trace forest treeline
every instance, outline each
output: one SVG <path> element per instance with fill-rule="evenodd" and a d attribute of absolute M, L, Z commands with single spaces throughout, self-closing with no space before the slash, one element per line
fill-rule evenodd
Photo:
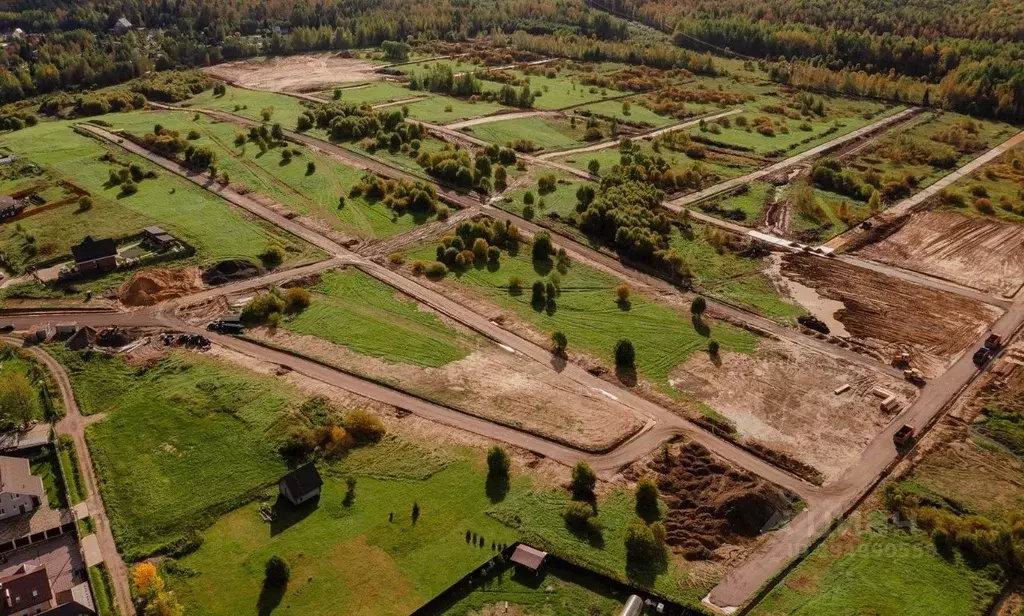
<path fill-rule="evenodd" d="M 821 91 L 875 96 L 1012 120 L 1024 120 L 1024 41 L 1023 0 L 991 6 L 987 0 L 958 0 L 955 11 L 937 0 L 919 0 L 880 10 L 880 0 L 862 0 L 840 6 L 820 0 L 798 3 L 767 0 L 756 2 L 689 0 L 562 0 L 553 3 L 534 0 L 372 0 L 337 1 L 219 0 L 22 0 L 0 14 L 0 29 L 19 27 L 30 33 L 46 34 L 41 41 L 15 40 L 0 55 L 0 104 L 62 89 L 89 88 L 122 83 L 153 70 L 201 66 L 264 53 L 277 54 L 373 47 L 386 41 L 425 40 L 459 41 L 483 35 L 491 36 L 493 44 L 584 61 L 614 61 L 709 74 L 718 72 L 709 52 L 715 47 L 769 61 L 772 79 Z M 674 34 L 670 37 L 646 34 L 606 11 L 594 7 L 607 7 Z M 110 30 L 121 16 L 146 29 L 115 36 Z"/>

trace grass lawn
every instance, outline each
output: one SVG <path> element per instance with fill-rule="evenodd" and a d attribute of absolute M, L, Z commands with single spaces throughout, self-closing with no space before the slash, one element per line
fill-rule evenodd
<path fill-rule="evenodd" d="M 62 509 L 68 506 L 68 495 L 65 491 L 61 475 L 61 469 L 56 452 L 51 447 L 47 446 L 32 456 L 30 462 L 31 474 L 42 479 L 44 488 L 49 506 L 53 509 Z"/>
<path fill-rule="evenodd" d="M 435 124 L 447 124 L 463 120 L 485 116 L 504 111 L 510 111 L 509 107 L 496 103 L 484 101 L 473 102 L 452 97 L 437 95 L 432 95 L 428 98 L 408 104 L 409 118 L 415 120 Z"/>
<path fill-rule="evenodd" d="M 227 112 L 257 121 L 263 121 L 262 111 L 269 108 L 272 110 L 270 122 L 280 122 L 284 128 L 294 130 L 298 116 L 307 109 L 302 100 L 288 95 L 245 89 L 227 85 L 225 94 L 221 96 L 214 95 L 212 89 L 205 91 L 179 105 L 185 107 L 193 107 Z"/>
<path fill-rule="evenodd" d="M 68 437 L 64 438 L 58 438 L 57 454 L 61 472 L 68 486 L 68 500 L 72 506 L 84 501 L 88 496 L 84 481 L 82 477 L 74 441 Z"/>
<path fill-rule="evenodd" d="M 721 209 L 728 210 L 738 209 L 744 211 L 745 219 L 733 222 L 750 227 L 755 227 L 765 207 L 765 203 L 772 185 L 766 182 L 755 182 L 748 184 L 749 190 L 742 194 L 729 196 L 715 202 Z M 721 218 L 715 211 L 705 210 L 707 214 Z"/>
<path fill-rule="evenodd" d="M 97 612 L 99 616 L 116 616 L 118 612 L 115 605 L 113 594 L 113 585 L 110 579 L 109 574 L 103 563 L 88 568 L 88 572 Z"/>
<path fill-rule="evenodd" d="M 804 312 L 802 308 L 783 299 L 774 289 L 761 271 L 766 266 L 762 260 L 743 257 L 727 250 L 720 252 L 707 239 L 708 234 L 713 232 L 709 226 L 692 222 L 692 233 L 689 237 L 675 231 L 669 245 L 683 256 L 694 277 L 694 282 L 707 294 L 731 303 L 741 304 L 767 317 L 783 321 L 791 321 Z"/>
<path fill-rule="evenodd" d="M 501 201 L 497 205 L 507 211 L 522 215 L 525 205 L 523 200 L 527 192 L 533 193 L 535 200 L 533 206 L 535 213 L 533 218 L 542 218 L 554 213 L 563 218 L 569 217 L 575 214 L 575 208 L 578 201 L 576 193 L 580 186 L 589 182 L 563 172 L 557 171 L 552 172 L 545 169 L 541 169 L 534 173 L 534 177 L 551 173 L 555 175 L 558 180 L 554 191 L 541 193 L 537 188 L 536 181 L 511 192 Z"/>
<path fill-rule="evenodd" d="M 634 496 L 619 490 L 599 500 L 597 520 L 601 522 L 604 529 L 599 539 L 581 537 L 567 529 L 562 514 L 571 499 L 567 491 L 529 491 L 510 497 L 490 510 L 490 515 L 520 531 L 522 541 L 593 570 L 617 579 L 651 589 L 675 600 L 691 605 L 697 605 L 715 583 L 707 579 L 695 580 L 679 567 L 678 561 L 670 561 L 659 570 L 627 573 L 624 540 L 627 524 L 636 517 Z"/>
<path fill-rule="evenodd" d="M 983 614 L 987 605 L 1000 591 L 1002 583 L 995 571 L 971 569 L 958 555 L 948 559 L 938 553 L 926 533 L 917 529 L 898 529 L 887 523 L 885 516 L 877 511 L 867 515 L 865 528 L 854 528 L 852 524 L 837 531 L 819 547 L 758 605 L 750 613 L 758 616 L 778 616 L 790 614 L 864 614 L 919 616 L 971 616 Z"/>
<path fill-rule="evenodd" d="M 737 147 L 761 156 L 783 152 L 782 157 L 792 156 L 853 131 L 899 111 L 901 107 L 886 109 L 879 104 L 841 99 L 832 99 L 825 118 L 816 116 L 798 120 L 790 119 L 780 115 L 754 112 L 747 112 L 728 117 L 730 126 L 715 133 L 710 130 L 702 131 L 698 126 L 688 130 L 690 134 Z M 761 116 L 770 117 L 775 124 L 787 127 L 788 133 L 777 130 L 773 136 L 763 135 L 753 128 L 754 119 Z M 747 127 L 740 126 L 736 121 L 743 117 L 748 123 Z M 874 112 L 871 118 L 864 118 L 864 112 Z M 799 127 L 805 123 L 811 130 L 804 130 Z"/>
<path fill-rule="evenodd" d="M 754 166 L 746 160 L 739 157 L 727 157 L 711 152 L 702 160 L 693 159 L 681 152 L 677 152 L 663 146 L 656 153 L 649 141 L 633 141 L 634 152 L 637 149 L 646 156 L 662 157 L 674 173 L 682 174 L 697 164 L 709 174 L 704 184 L 721 181 L 742 175 L 753 170 Z M 599 164 L 599 174 L 608 172 L 621 162 L 622 154 L 617 146 L 601 150 L 579 153 L 559 160 L 576 168 L 589 171 L 588 167 L 591 160 L 597 160 Z"/>
<path fill-rule="evenodd" d="M 630 107 L 628 115 L 623 110 L 623 100 L 605 101 L 589 104 L 579 108 L 577 112 L 589 112 L 605 118 L 616 118 L 620 123 L 641 124 L 649 128 L 658 128 L 675 124 L 681 121 L 670 116 L 657 114 L 641 104 L 638 99 L 624 99 L 629 101 Z"/>
<path fill-rule="evenodd" d="M 408 75 L 415 73 L 422 75 L 429 74 L 430 70 L 435 66 L 449 66 L 454 73 L 471 72 L 475 72 L 484 68 L 482 65 L 475 63 L 464 57 L 456 57 L 458 58 L 435 59 L 427 59 L 402 65 L 396 68 L 403 74 Z"/>
<path fill-rule="evenodd" d="M 297 511 L 285 507 L 277 521 L 268 525 L 259 517 L 255 503 L 225 515 L 204 533 L 205 542 L 198 551 L 180 560 L 182 567 L 198 575 L 168 576 L 173 589 L 186 606 L 186 613 L 213 615 L 247 613 L 355 614 L 404 616 L 494 555 L 491 542 L 510 543 L 516 539 L 516 533 L 485 514 L 492 501 L 486 495 L 483 466 L 461 458 L 422 480 L 358 477 L 354 501 L 345 505 L 346 484 L 341 476 L 328 473 L 318 505 Z M 264 562 L 272 555 L 279 555 L 291 564 L 291 580 L 283 593 L 262 591 Z M 470 544 L 466 539 L 467 530 L 484 538 L 484 546 Z M 420 518 L 414 524 L 410 513 L 415 502 L 420 506 Z M 390 458 L 393 464 L 416 463 L 401 455 Z"/>
<path fill-rule="evenodd" d="M 204 265 L 223 260 L 241 258 L 258 262 L 258 255 L 271 246 L 284 247 L 287 265 L 317 257 L 321 254 L 297 238 L 231 207 L 226 201 L 187 181 L 117 147 L 74 133 L 69 123 L 60 121 L 43 123 L 5 136 L 5 145 L 19 155 L 48 168 L 56 176 L 68 179 L 91 193 L 94 205 L 89 211 L 81 212 L 73 205 L 44 212 L 24 219 L 17 224 L 0 226 L 0 250 L 16 259 L 25 254 L 21 248 L 23 240 L 16 236 L 19 226 L 24 234 L 32 236 L 38 251 L 35 256 L 22 258 L 22 266 L 71 252 L 69 248 L 89 235 L 97 237 L 119 237 L 137 233 L 146 226 L 159 225 L 196 248 L 198 264 Z M 100 159 L 106 154 L 124 163 L 137 163 L 145 170 L 154 170 L 158 177 L 139 182 L 137 194 L 121 197 L 119 188 L 108 185 L 109 172 L 121 166 Z"/>
<path fill-rule="evenodd" d="M 464 131 L 488 142 L 503 145 L 523 139 L 530 141 L 540 150 L 552 150 L 572 148 L 584 144 L 582 137 L 586 122 L 578 121 L 574 129 L 568 120 L 542 117 L 528 117 L 509 120 L 500 120 L 467 127 Z"/>
<path fill-rule="evenodd" d="M 534 103 L 534 108 L 541 110 L 558 110 L 570 107 L 582 105 L 628 94 L 620 91 L 581 84 L 573 76 L 566 74 L 551 78 L 541 75 L 528 75 L 518 70 L 506 71 L 521 79 L 528 78 L 531 90 L 537 96 Z M 490 81 L 484 81 L 485 90 L 500 90 L 502 84 Z"/>
<path fill-rule="evenodd" d="M 87 435 L 118 547 L 129 561 L 156 550 L 193 529 L 202 528 L 223 513 L 251 500 L 262 488 L 275 483 L 287 469 L 276 450 L 276 442 L 289 423 L 288 411 L 300 398 L 283 381 L 262 377 L 218 361 L 185 352 L 173 352 L 144 372 L 126 365 L 122 357 L 84 356 L 54 345 L 50 350 L 68 370 L 80 406 L 86 414 L 107 413 L 105 420 L 89 425 Z"/>
<path fill-rule="evenodd" d="M 503 566 L 494 570 L 477 584 L 467 590 L 442 612 L 446 616 L 468 616 L 478 614 L 490 607 L 508 604 L 522 609 L 526 613 L 547 616 L 575 616 L 581 613 L 596 616 L 613 616 L 619 613 L 627 596 L 616 596 L 592 576 L 582 574 L 570 568 L 556 565 L 548 562 L 538 576 L 524 572 L 510 565 Z"/>
<path fill-rule="evenodd" d="M 310 289 L 313 293 L 313 303 L 301 313 L 285 322 L 285 328 L 301 334 L 316 336 L 346 347 L 356 352 L 380 358 L 392 363 L 407 363 L 428 367 L 436 367 L 464 358 L 469 352 L 468 337 L 453 330 L 432 313 L 420 310 L 415 302 L 398 294 L 395 290 L 357 269 L 323 273 L 320 283 Z"/>
<path fill-rule="evenodd" d="M 236 135 L 245 131 L 231 123 L 220 122 L 202 115 L 197 119 L 189 112 L 141 112 L 107 116 L 110 123 L 140 137 L 152 131 L 155 122 L 184 136 L 194 129 L 201 137 L 190 141 L 193 145 L 210 147 L 215 153 L 218 170 L 229 174 L 233 184 L 269 197 L 301 215 L 317 217 L 343 233 L 367 239 L 381 238 L 406 231 L 425 221 L 427 217 L 408 214 L 399 216 L 381 202 L 371 202 L 362 197 L 349 198 L 349 189 L 361 179 L 363 172 L 347 166 L 332 158 L 295 144 L 287 145 L 290 150 L 300 149 L 303 154 L 285 165 L 281 157 L 281 148 L 273 148 L 262 154 L 251 141 L 237 147 L 234 142 Z M 310 175 L 307 169 L 307 162 L 315 163 L 316 171 Z M 340 195 L 346 196 L 346 207 L 338 208 Z"/>
<path fill-rule="evenodd" d="M 374 105 L 408 98 L 423 95 L 423 92 L 413 92 L 402 85 L 391 82 L 376 82 L 367 84 L 358 85 L 341 88 L 342 95 L 339 101 L 360 105 L 365 104 Z M 325 100 L 334 101 L 334 89 L 330 89 L 316 94 Z"/>
<path fill-rule="evenodd" d="M 690 324 L 690 317 L 635 293 L 627 307 L 617 304 L 615 289 L 620 281 L 578 263 L 572 264 L 566 272 L 558 274 L 561 291 L 554 309 L 536 310 L 531 304 L 530 288 L 535 280 L 549 281 L 557 271 L 548 263 L 531 262 L 528 245 L 523 245 L 515 257 L 503 252 L 499 268 L 473 267 L 461 273 L 448 273 L 448 283 L 468 286 L 477 294 L 512 312 L 544 333 L 560 331 L 566 334 L 570 348 L 584 351 L 613 366 L 613 349 L 617 341 L 624 338 L 631 340 L 636 348 L 637 366 L 639 373 L 666 391 L 670 390 L 667 380 L 669 372 L 692 354 L 706 349 L 709 336 L 719 341 L 724 349 L 751 352 L 757 342 L 754 335 L 723 323 L 715 323 L 705 337 Z M 410 254 L 410 258 L 431 261 L 435 258 L 435 244 L 430 244 Z M 509 294 L 508 283 L 513 276 L 523 281 L 524 293 L 517 295 Z"/>

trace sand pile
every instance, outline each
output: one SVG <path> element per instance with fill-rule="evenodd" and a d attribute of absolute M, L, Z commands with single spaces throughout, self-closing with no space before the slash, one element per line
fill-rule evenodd
<path fill-rule="evenodd" d="M 179 269 L 155 269 L 138 273 L 120 287 L 118 297 L 122 303 L 128 306 L 147 306 L 186 295 L 204 288 L 200 273 L 199 268 L 183 268 Z"/>

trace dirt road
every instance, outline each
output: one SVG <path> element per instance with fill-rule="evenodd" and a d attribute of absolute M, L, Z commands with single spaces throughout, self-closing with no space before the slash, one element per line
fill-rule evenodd
<path fill-rule="evenodd" d="M 74 440 L 77 454 L 88 493 L 86 500 L 89 512 L 96 525 L 96 533 L 100 551 L 113 583 L 114 597 L 117 609 L 122 616 L 127 616 L 134 613 L 129 585 L 127 568 L 117 549 L 99 489 L 99 485 L 88 446 L 85 437 L 86 417 L 82 416 L 75 400 L 70 381 L 63 367 L 49 355 L 38 348 L 29 347 L 28 351 L 44 364 L 54 376 L 60 390 L 66 415 L 55 427 L 58 435 L 70 435 Z"/>
<path fill-rule="evenodd" d="M 848 515 L 862 496 L 875 487 L 899 459 L 892 442 L 894 432 L 904 424 L 912 425 L 919 434 L 934 424 L 940 416 L 983 371 L 973 364 L 971 353 L 965 353 L 942 377 L 932 380 L 922 391 L 920 397 L 875 438 L 862 453 L 859 463 L 852 467 L 836 482 L 825 487 L 805 512 L 777 531 L 739 567 L 731 571 L 708 596 L 708 602 L 719 609 L 741 606 L 790 561 L 795 558 L 837 519 Z M 1024 295 L 1022 295 L 992 327 L 978 338 L 975 346 L 980 346 L 989 331 L 1000 334 L 1006 339 L 1019 332 L 1024 322 Z"/>
<path fill-rule="evenodd" d="M 446 128 L 455 130 L 482 124 L 494 122 L 535 117 L 554 117 L 560 115 L 556 112 L 535 110 L 536 111 L 527 111 L 507 113 L 493 115 L 465 120 L 445 125 Z"/>
<path fill-rule="evenodd" d="M 909 213 L 946 188 L 1024 142 L 1024 131 L 1020 131 L 1002 143 L 996 146 L 908 198 L 902 201 L 878 214 L 874 219 L 891 220 L 901 215 Z M 862 232 L 859 226 L 829 240 L 823 247 L 833 250 L 839 250 L 855 237 Z"/>

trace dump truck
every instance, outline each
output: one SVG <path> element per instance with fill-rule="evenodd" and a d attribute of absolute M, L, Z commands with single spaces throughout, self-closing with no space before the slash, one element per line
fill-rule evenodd
<path fill-rule="evenodd" d="M 1002 347 L 1002 339 L 1000 335 L 992 333 L 987 337 L 982 347 L 976 350 L 973 356 L 974 363 L 979 367 L 985 365 Z"/>
<path fill-rule="evenodd" d="M 905 424 L 895 432 L 893 436 L 893 441 L 896 446 L 899 447 L 905 446 L 913 440 L 915 433 L 914 428 L 907 424 Z"/>

